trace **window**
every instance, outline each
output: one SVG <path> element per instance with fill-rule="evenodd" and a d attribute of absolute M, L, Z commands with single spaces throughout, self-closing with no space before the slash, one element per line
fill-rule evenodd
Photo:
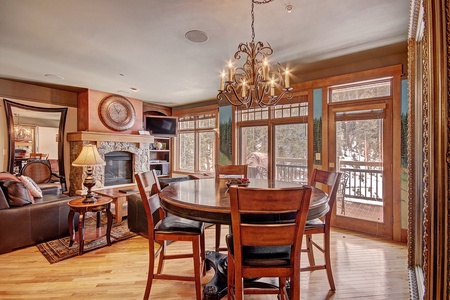
<path fill-rule="evenodd" d="M 388 97 L 392 95 L 391 85 L 391 78 L 386 78 L 369 81 L 359 82 L 355 83 L 336 86 L 330 88 L 330 102 L 337 102 L 367 99 L 371 98 L 375 98 Z"/>
<path fill-rule="evenodd" d="M 289 103 L 284 103 L 271 107 L 260 108 L 260 107 L 245 109 L 238 108 L 235 112 L 237 123 L 239 143 L 239 162 L 248 165 L 248 175 L 250 178 L 273 179 L 280 181 L 297 182 L 295 183 L 303 184 L 307 182 L 308 142 L 308 93 L 298 95 Z"/>
<path fill-rule="evenodd" d="M 177 163 L 176 168 L 178 171 L 193 172 L 204 172 L 213 171 L 215 165 L 216 137 L 216 133 L 215 133 L 217 118 L 216 114 L 205 114 L 201 115 L 179 117 L 178 147 L 179 151 L 176 151 L 177 155 Z"/>

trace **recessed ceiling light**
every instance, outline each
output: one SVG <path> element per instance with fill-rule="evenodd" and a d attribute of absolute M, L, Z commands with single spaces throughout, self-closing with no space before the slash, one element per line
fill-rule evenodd
<path fill-rule="evenodd" d="M 58 75 L 50 74 L 45 74 L 44 76 L 48 78 L 55 79 L 63 80 L 65 78 L 63 77 Z"/>
<path fill-rule="evenodd" d="M 138 92 L 138 89 L 133 87 L 131 87 L 130 90 L 134 92 Z"/>
<path fill-rule="evenodd" d="M 120 76 L 124 77 L 126 75 L 122 73 L 119 73 L 119 77 Z"/>
<path fill-rule="evenodd" d="M 209 38 L 208 36 L 205 32 L 198 30 L 190 30 L 192 31 L 188 31 L 185 35 L 186 38 L 192 42 L 197 43 L 202 43 L 206 42 Z"/>

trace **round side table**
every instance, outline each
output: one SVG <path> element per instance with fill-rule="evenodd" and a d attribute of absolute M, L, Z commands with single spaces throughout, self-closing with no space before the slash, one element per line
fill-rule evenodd
<path fill-rule="evenodd" d="M 107 197 L 103 197 L 96 200 L 96 202 L 90 203 L 83 203 L 84 198 L 75 199 L 68 202 L 70 209 L 68 217 L 68 221 L 70 237 L 70 241 L 69 246 L 72 246 L 75 240 L 79 242 L 79 251 L 78 255 L 82 255 L 84 251 L 84 241 L 89 241 L 98 239 L 102 237 L 106 236 L 107 244 L 111 246 L 111 237 L 110 239 L 113 217 L 109 207 L 113 199 Z M 85 229 L 85 214 L 88 212 L 96 212 L 96 229 Z M 101 212 L 105 212 L 107 216 L 107 220 L 106 233 L 101 226 Z M 77 237 L 74 228 L 74 217 L 75 213 L 79 213 L 78 235 Z"/>

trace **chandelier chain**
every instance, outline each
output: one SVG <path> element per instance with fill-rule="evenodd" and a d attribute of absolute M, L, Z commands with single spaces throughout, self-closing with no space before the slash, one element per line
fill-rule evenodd
<path fill-rule="evenodd" d="M 252 33 L 252 42 L 254 42 L 255 35 L 254 26 L 254 4 L 255 4 L 261 5 L 266 4 L 274 1 L 272 0 L 261 0 L 263 1 L 252 0 L 251 15 L 252 21 L 251 25 Z"/>

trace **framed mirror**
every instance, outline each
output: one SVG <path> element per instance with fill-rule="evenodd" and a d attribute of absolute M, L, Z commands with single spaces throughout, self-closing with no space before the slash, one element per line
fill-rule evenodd
<path fill-rule="evenodd" d="M 39 155 L 37 159 L 48 159 L 55 164 L 54 168 L 57 168 L 59 175 L 65 176 L 64 162 L 64 134 L 67 111 L 67 108 L 47 108 L 32 106 L 14 102 L 3 98 L 7 122 L 8 138 L 8 163 L 7 170 L 11 173 L 17 172 L 24 163 L 34 155 Z"/>

